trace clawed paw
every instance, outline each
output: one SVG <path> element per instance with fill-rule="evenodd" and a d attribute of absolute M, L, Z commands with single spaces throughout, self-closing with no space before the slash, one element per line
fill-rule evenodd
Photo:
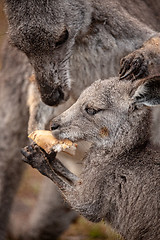
<path fill-rule="evenodd" d="M 22 160 L 27 163 L 31 165 L 33 168 L 37 168 L 38 169 L 40 165 L 41 165 L 47 160 L 48 160 L 45 153 L 38 145 L 34 144 L 32 144 L 32 145 L 24 147 L 25 148 L 21 149 L 21 152 L 23 156 Z"/>
<path fill-rule="evenodd" d="M 21 149 L 21 151 L 22 155 L 26 158 L 25 159 L 31 160 L 30 159 L 34 158 L 38 153 L 38 155 L 40 154 L 44 154 L 38 145 L 34 144 L 32 144 L 30 145 L 25 147 Z"/>
<path fill-rule="evenodd" d="M 21 148 L 21 152 L 23 156 L 22 160 L 38 170 L 41 171 L 47 166 L 50 165 L 50 161 L 51 162 L 55 159 L 56 153 L 54 152 L 50 152 L 52 153 L 48 154 L 36 144 L 35 145 L 34 143 L 29 146 L 27 146 L 22 149 Z"/>
<path fill-rule="evenodd" d="M 124 79 L 133 81 L 148 76 L 148 60 L 146 59 L 145 58 L 143 54 L 137 50 L 137 51 L 134 52 L 128 55 L 122 59 L 120 65 L 121 63 L 121 68 L 119 73 L 120 79 Z"/>

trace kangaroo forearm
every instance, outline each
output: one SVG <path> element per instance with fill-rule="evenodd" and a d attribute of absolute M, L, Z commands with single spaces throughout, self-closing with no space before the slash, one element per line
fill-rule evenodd
<path fill-rule="evenodd" d="M 59 190 L 65 191 L 70 189 L 70 185 L 66 182 L 59 176 L 56 173 L 51 167 L 49 164 L 43 164 L 45 165 L 40 165 L 37 169 L 40 173 L 49 178 L 61 189 Z"/>
<path fill-rule="evenodd" d="M 61 190 L 68 191 L 71 189 L 73 184 L 78 178 L 67 169 L 58 159 L 54 159 L 55 155 L 54 153 L 49 155 L 50 154 L 47 154 L 36 145 L 33 144 L 22 149 L 21 151 L 25 158 L 23 160 L 27 163 L 31 165 L 32 167 L 37 169 L 40 173 L 49 178 L 58 186 Z"/>
<path fill-rule="evenodd" d="M 67 180 L 71 183 L 73 184 L 74 183 L 77 181 L 78 181 L 78 177 L 68 170 L 61 162 L 62 161 L 60 161 L 56 158 L 54 161 L 50 162 L 51 167 L 53 168 L 55 172 L 63 178 Z"/>

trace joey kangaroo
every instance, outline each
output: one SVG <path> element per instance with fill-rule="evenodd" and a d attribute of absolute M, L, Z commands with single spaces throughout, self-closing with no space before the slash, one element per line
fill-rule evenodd
<path fill-rule="evenodd" d="M 82 91 L 94 81 L 100 78 L 102 79 L 117 75 L 120 59 L 126 56 L 121 63 L 120 77 L 130 80 L 141 78 L 146 76 L 157 75 L 159 70 L 159 44 L 160 40 L 159 35 L 160 26 L 159 22 L 160 18 L 159 12 L 160 6 L 160 1 L 153 0 L 151 4 L 149 0 L 142 1 L 120 0 L 99 0 L 91 1 L 77 0 L 39 1 L 37 7 L 37 2 L 32 0 L 26 1 L 6 0 L 6 13 L 8 17 L 10 42 L 20 50 L 26 54 L 33 68 L 36 77 L 36 81 L 43 103 L 39 96 L 34 99 L 37 94 L 37 89 L 31 84 L 26 84 L 26 92 L 30 89 L 33 101 L 29 101 L 30 114 L 28 131 L 44 128 L 50 118 L 56 115 L 56 110 L 44 104 L 53 105 L 57 105 L 67 100 L 69 93 L 74 101 L 67 102 L 69 105 L 77 99 Z M 48 188 L 49 182 L 42 193 L 40 202 L 46 202 L 46 204 L 38 204 L 37 210 L 30 227 L 27 233 L 30 234 L 32 239 L 42 239 L 47 235 L 49 239 L 56 238 L 64 229 L 64 224 L 62 224 L 62 228 L 55 237 L 55 229 L 51 226 L 56 222 L 57 218 L 53 218 L 56 206 L 51 207 L 51 193 L 44 193 Z M 12 93 L 12 89 L 17 79 L 19 69 L 14 66 L 14 74 L 9 75 L 7 70 L 2 72 L 1 78 L 8 81 L 12 78 L 12 84 L 8 85 L 7 91 L 5 91 L 7 84 L 3 84 L 1 89 L 6 95 Z M 0 218 L 7 219 L 10 203 L 7 199 L 7 192 L 9 188 L 5 189 L 5 184 L 3 184 L 1 193 L 3 201 L 1 205 Z M 6 150 L 5 156 L 2 153 L 1 162 L 6 169 L 10 167 Z M 14 121 L 19 118 L 26 123 L 26 116 L 20 112 L 14 111 Z M 8 115 L 8 109 L 4 107 L 7 102 L 14 105 L 14 101 L 10 102 L 9 98 L 2 98 L 3 111 Z M 15 95 L 17 99 L 26 98 L 26 93 L 23 91 L 16 91 Z M 4 118 L 2 126 L 3 132 L 8 122 L 12 127 L 12 118 L 8 118 L 6 123 Z M 5 224 L 6 220 L 2 226 L 0 239 L 4 239 Z M 10 64 L 15 59 L 6 57 L 8 50 L 4 56 Z M 15 153 L 15 149 L 10 150 L 10 154 L 14 160 Z M 24 63 L 22 59 L 17 65 L 23 69 Z M 32 71 L 32 67 L 24 73 L 28 77 Z M 8 147 L 8 140 L 2 136 L 2 140 Z M 8 129 L 7 139 L 13 138 Z M 19 78 L 23 81 L 23 75 Z M 51 190 L 53 196 L 56 194 Z M 19 129 L 17 135 L 21 133 Z M 18 145 L 21 147 L 21 141 Z"/>
<path fill-rule="evenodd" d="M 36 145 L 27 146 L 22 151 L 25 161 L 56 183 L 59 188 L 71 206 L 90 221 L 97 222 L 103 219 L 111 224 L 127 240 L 154 240 L 160 238 L 160 214 L 159 212 L 160 204 L 159 200 L 160 196 L 160 151 L 156 150 L 152 145 L 150 137 L 151 113 L 151 107 L 160 104 L 160 76 L 155 78 L 141 80 L 134 84 L 127 81 L 120 81 L 116 78 L 112 78 L 108 80 L 99 80 L 94 83 L 82 93 L 76 103 L 59 116 L 53 119 L 52 126 L 53 133 L 57 138 L 62 139 L 67 138 L 73 141 L 77 141 L 83 139 L 92 143 L 91 147 L 87 155 L 83 160 L 83 169 L 79 178 L 68 170 L 59 160 L 55 158 L 55 153 L 47 154 Z"/>

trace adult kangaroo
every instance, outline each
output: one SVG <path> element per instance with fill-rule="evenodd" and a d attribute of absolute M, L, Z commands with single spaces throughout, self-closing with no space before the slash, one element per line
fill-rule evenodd
<path fill-rule="evenodd" d="M 116 75 L 119 69 L 119 63 L 120 59 L 130 52 L 140 47 L 144 41 L 156 35 L 160 28 L 160 18 L 159 13 L 160 3 L 156 0 L 151 4 L 147 1 L 104 0 L 84 1 L 85 0 L 42 1 L 37 2 L 32 0 L 26 1 L 6 0 L 6 11 L 9 23 L 9 34 L 11 43 L 25 53 L 29 59 L 34 69 L 37 83 L 43 101 L 49 105 L 57 105 L 67 99 L 72 85 L 72 92 L 75 98 L 79 96 L 82 90 L 92 82 L 100 78 L 104 78 Z M 147 67 L 146 57 L 138 53 L 135 57 L 136 63 L 136 70 L 135 75 L 142 66 L 139 77 L 145 76 Z M 122 73 L 124 77 L 124 72 L 129 69 L 126 66 Z M 129 68 L 134 67 L 134 60 Z"/>
<path fill-rule="evenodd" d="M 64 102 L 70 93 L 74 102 L 79 96 L 82 90 L 88 86 L 94 81 L 100 78 L 102 79 L 117 75 L 120 59 L 135 50 L 132 54 L 127 56 L 122 62 L 122 67 L 120 73 L 121 78 L 125 78 L 132 79 L 141 78 L 147 75 L 155 75 L 160 68 L 152 69 L 151 66 L 159 66 L 157 59 L 159 48 L 159 40 L 158 33 L 160 29 L 160 18 L 159 14 L 160 2 L 155 0 L 151 3 L 149 1 L 105 1 L 61 0 L 35 1 L 31 0 L 27 1 L 6 0 L 6 11 L 9 23 L 9 37 L 11 43 L 26 54 L 35 72 L 36 82 L 43 101 L 49 105 L 57 105 Z M 64 229 L 64 224 L 55 237 L 55 229 L 52 227 L 58 218 L 50 220 L 54 217 L 51 199 L 48 194 L 43 193 L 41 201 L 44 197 L 47 204 L 39 204 L 36 211 L 37 217 L 33 217 L 33 220 L 27 233 L 34 239 L 42 239 L 46 235 L 50 238 L 56 238 Z M 52 115 L 52 108 L 43 104 L 38 95 L 39 101 L 29 101 L 30 112 L 29 131 L 35 128 L 43 128 Z M 7 201 L 9 189 L 3 183 L 1 192 L 3 201 L 1 205 L 3 210 L 0 214 L 2 219 L 5 219 L 4 223 L 0 230 L 2 233 L 0 238 L 4 239 L 4 235 L 10 207 L 12 201 Z M 8 117 L 7 122 L 4 117 L 4 113 L 9 115 L 8 109 L 4 106 L 9 101 L 11 105 L 15 103 L 8 98 L 2 97 L 3 109 L 2 115 L 3 123 L 2 130 L 7 132 L 7 138 L 1 136 L 4 146 L 8 146 L 7 139 L 13 139 L 11 133 L 4 127 L 9 123 L 12 127 L 12 118 Z M 10 81 L 12 75 L 12 85 L 2 84 L 1 89 L 4 95 L 9 96 L 11 90 L 17 80 L 17 76 L 19 69 L 13 66 L 15 73 L 11 75 L 3 68 L 1 75 L 1 79 Z M 4 148 L 5 153 L 1 158 L 1 162 L 5 169 L 9 168 L 11 162 L 6 160 L 8 156 L 6 148 Z M 16 51 L 14 48 L 14 56 L 9 56 L 8 51 L 4 52 L 4 59 L 7 59 L 11 70 L 11 63 L 16 57 Z M 25 97 L 23 91 L 19 91 L 15 88 L 17 99 Z M 25 64 L 22 59 L 26 57 L 18 57 L 20 53 L 17 55 L 19 68 Z M 15 119 L 23 119 L 22 113 L 14 110 Z M 9 151 L 13 159 L 15 155 L 15 149 Z M 37 90 L 29 84 L 32 88 L 31 95 L 36 92 L 37 97 Z M 151 38 L 153 41 L 150 45 L 147 40 Z M 141 47 L 144 41 L 147 41 L 142 48 L 136 50 Z M 3 178 L 5 183 L 6 176 L 4 171 Z M 22 74 L 19 81 L 24 81 Z M 30 69 L 26 76 L 32 73 Z M 26 91 L 28 91 L 28 83 L 26 86 Z M 44 218 L 44 208 L 46 213 Z M 16 150 L 18 155 L 18 146 Z M 18 134 L 22 134 L 20 130 Z"/>

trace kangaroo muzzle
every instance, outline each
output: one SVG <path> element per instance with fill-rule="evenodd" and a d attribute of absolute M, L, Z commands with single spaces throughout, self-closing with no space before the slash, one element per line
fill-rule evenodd
<path fill-rule="evenodd" d="M 68 96 L 68 94 L 66 98 L 64 93 L 61 88 L 62 87 L 55 88 L 57 89 L 52 89 L 52 88 L 47 86 L 47 88 L 44 87 L 42 90 L 40 87 L 41 98 L 44 103 L 50 106 L 56 106 L 63 102 L 63 101 L 67 100 Z"/>

